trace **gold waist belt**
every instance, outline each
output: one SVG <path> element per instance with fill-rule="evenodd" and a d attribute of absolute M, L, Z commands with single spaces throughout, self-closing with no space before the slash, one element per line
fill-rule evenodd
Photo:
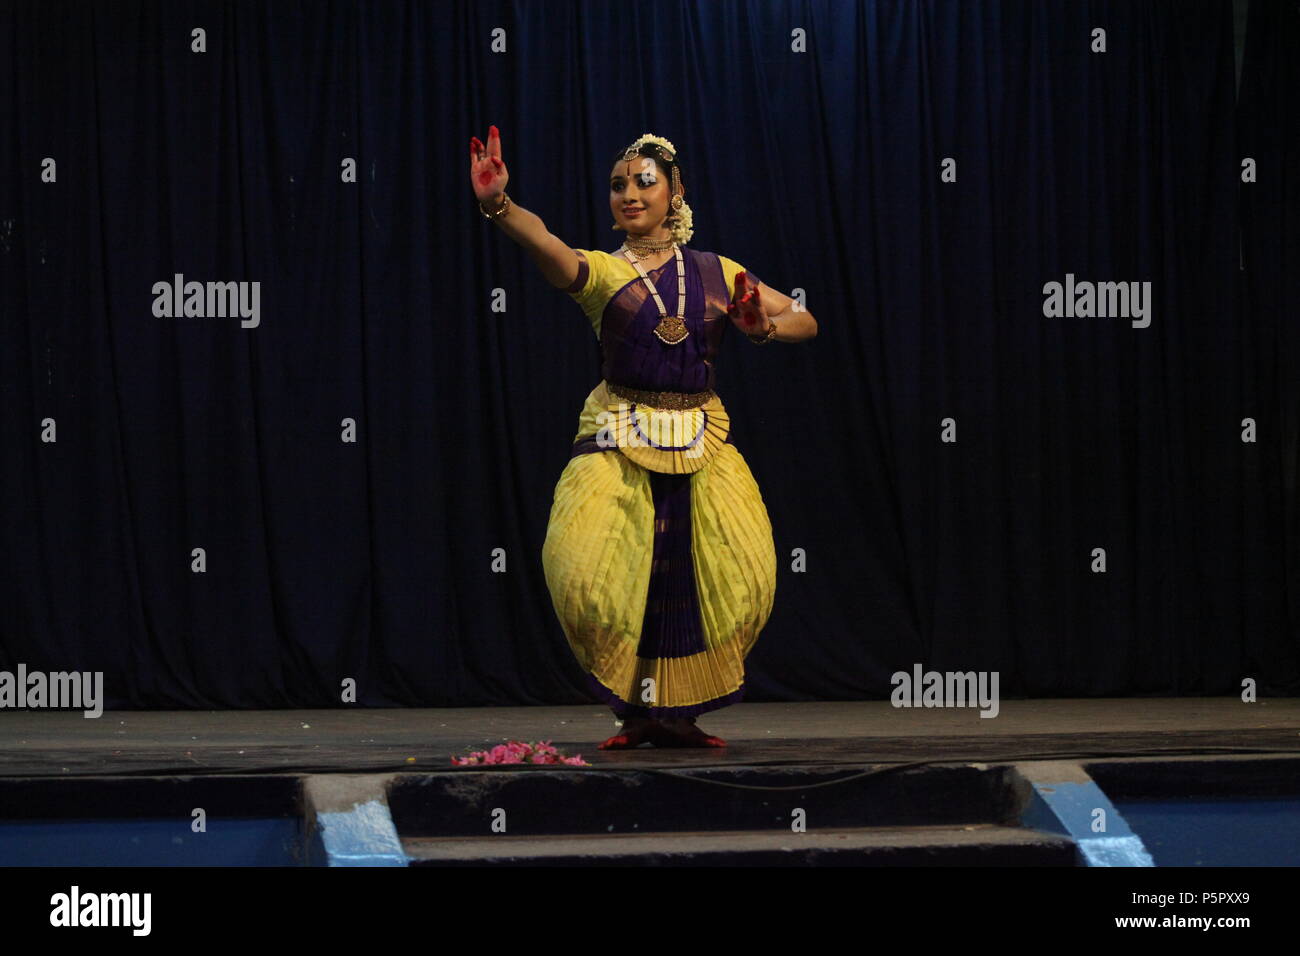
<path fill-rule="evenodd" d="M 650 391 L 607 383 L 607 388 L 609 393 L 634 404 L 660 409 L 683 410 L 701 407 L 713 400 L 716 393 L 711 389 L 690 393 L 663 391 Z"/>

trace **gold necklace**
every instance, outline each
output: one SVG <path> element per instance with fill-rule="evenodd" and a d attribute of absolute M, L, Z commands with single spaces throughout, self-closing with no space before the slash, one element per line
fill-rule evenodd
<path fill-rule="evenodd" d="M 637 254 L 637 259 L 646 259 L 657 253 L 671 248 L 676 244 L 672 238 L 662 239 L 654 239 L 629 235 L 624 240 L 625 246 L 632 252 Z"/>
<path fill-rule="evenodd" d="M 660 321 L 652 331 L 664 344 L 675 345 L 688 337 L 689 333 L 684 320 L 686 297 L 684 264 L 680 246 L 673 244 L 677 267 L 678 299 L 677 315 L 668 316 L 661 298 L 654 284 L 639 262 L 635 260 L 625 242 L 624 256 L 639 274 L 653 298 L 660 314 Z"/>

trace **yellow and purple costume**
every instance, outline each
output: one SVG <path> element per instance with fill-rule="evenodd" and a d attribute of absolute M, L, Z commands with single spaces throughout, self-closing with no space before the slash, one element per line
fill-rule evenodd
<path fill-rule="evenodd" d="M 730 320 L 726 313 L 741 266 L 724 256 L 681 247 L 686 275 L 686 338 L 670 346 L 652 333 L 661 316 L 643 281 L 627 259 L 597 250 L 579 250 L 580 272 L 567 291 L 586 313 L 601 344 L 602 380 L 585 399 L 571 457 L 556 486 L 543 553 L 543 566 L 553 604 L 571 648 L 590 677 L 590 688 L 620 716 L 687 717 L 740 700 L 744 685 L 744 660 L 770 616 L 775 595 L 776 555 L 770 522 L 760 491 L 743 457 L 731 441 L 728 415 L 715 389 L 714 361 Z M 677 312 L 676 258 L 649 273 L 670 316 Z"/>

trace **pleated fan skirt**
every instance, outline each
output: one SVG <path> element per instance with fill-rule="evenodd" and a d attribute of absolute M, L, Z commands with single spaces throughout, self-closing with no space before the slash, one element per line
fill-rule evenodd
<path fill-rule="evenodd" d="M 615 448 L 574 454 L 563 470 L 555 490 L 543 552 L 543 566 L 553 605 L 572 651 L 588 674 L 589 689 L 619 716 L 686 717 L 717 709 L 741 699 L 744 688 L 744 660 L 770 616 L 775 596 L 776 560 L 771 525 L 761 494 L 745 460 L 733 444 L 726 443 L 701 469 L 688 474 L 669 474 L 645 469 Z M 587 433 L 593 408 L 589 401 L 578 434 Z"/>

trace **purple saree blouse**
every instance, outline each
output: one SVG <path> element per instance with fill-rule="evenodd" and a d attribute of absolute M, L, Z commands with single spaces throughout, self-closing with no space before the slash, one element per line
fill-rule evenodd
<path fill-rule="evenodd" d="M 731 297 L 728 276 L 724 271 L 723 256 L 682 246 L 687 304 L 683 316 L 689 335 L 673 346 L 663 342 L 652 332 L 662 317 L 641 276 L 625 280 L 621 272 L 615 274 L 602 262 L 600 280 L 606 284 L 604 290 L 589 289 L 588 314 L 599 331 L 602 378 L 610 384 L 657 391 L 697 392 L 716 387 L 715 361 L 730 319 L 725 312 Z M 678 305 L 676 257 L 648 273 L 669 316 L 676 315 Z M 564 291 L 574 296 L 588 286 L 592 265 L 587 254 L 579 249 L 580 268 L 573 284 Z M 754 284 L 761 280 L 747 272 Z"/>

